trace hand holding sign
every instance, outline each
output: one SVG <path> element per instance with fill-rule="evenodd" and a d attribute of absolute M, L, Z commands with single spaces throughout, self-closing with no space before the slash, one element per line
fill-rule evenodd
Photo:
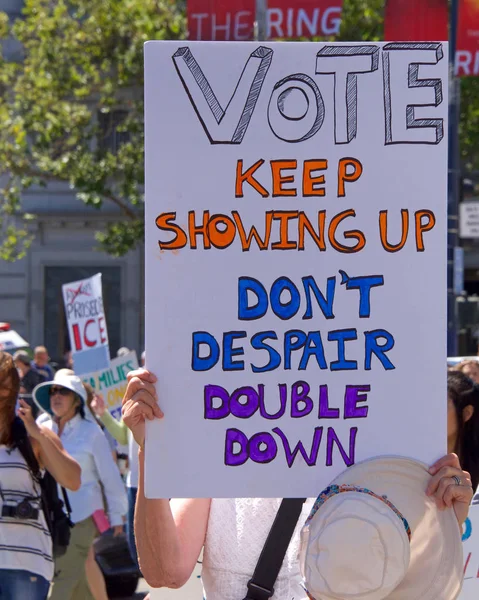
<path fill-rule="evenodd" d="M 461 469 L 458 456 L 455 454 L 448 454 L 436 462 L 429 470 L 430 474 L 433 476 L 426 491 L 428 496 L 435 496 L 437 506 L 440 510 L 444 510 L 448 507 L 453 506 L 458 521 L 461 526 L 468 514 L 473 495 L 473 489 L 471 483 L 471 478 L 469 473 Z"/>
<path fill-rule="evenodd" d="M 144 369 L 139 369 L 128 374 L 128 384 L 126 392 L 122 402 L 122 414 L 124 422 L 132 432 L 134 438 L 140 447 L 144 447 L 145 431 L 145 419 L 151 420 L 163 417 L 163 413 L 157 404 L 158 398 L 154 385 L 157 380 L 153 374 Z"/>

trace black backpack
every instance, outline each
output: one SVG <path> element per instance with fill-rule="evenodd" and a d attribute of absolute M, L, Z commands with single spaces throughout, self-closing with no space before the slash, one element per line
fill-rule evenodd
<path fill-rule="evenodd" d="M 13 430 L 14 447 L 18 448 L 29 468 L 33 479 L 41 486 L 41 504 L 52 539 L 53 551 L 53 557 L 58 558 L 66 553 L 70 540 L 72 524 L 71 517 L 71 508 L 66 491 L 62 486 L 63 501 L 59 498 L 57 482 L 47 470 L 42 477 L 40 468 L 24 425 L 20 418 L 16 417 L 12 426 Z"/>

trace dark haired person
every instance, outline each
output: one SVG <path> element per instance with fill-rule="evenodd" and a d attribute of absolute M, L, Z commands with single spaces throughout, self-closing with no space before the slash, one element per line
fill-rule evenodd
<path fill-rule="evenodd" d="M 448 446 L 448 451 L 457 454 L 464 470 L 470 473 L 473 489 L 477 490 L 479 483 L 479 386 L 472 381 L 468 376 L 459 371 L 449 371 L 447 377 L 448 405 L 448 420 L 447 424 Z"/>
<path fill-rule="evenodd" d="M 14 416 L 20 385 L 19 374 L 10 355 L 0 351 L 0 599 L 44 600 L 47 596 L 53 574 L 52 541 L 40 503 L 41 488 L 37 477 L 38 467 L 47 469 L 61 485 L 71 490 L 79 489 L 81 481 L 80 465 L 66 452 L 56 434 L 35 422 L 31 409 L 24 400 L 19 400 L 18 419 Z"/>
<path fill-rule="evenodd" d="M 68 452 L 77 459 L 82 469 L 81 488 L 69 496 L 72 512 L 72 519 L 75 524 L 67 553 L 56 561 L 52 592 L 50 598 L 54 600 L 69 600 L 74 597 L 83 600 L 93 598 L 86 579 L 85 564 L 90 548 L 98 532 L 92 515 L 103 508 L 102 487 L 107 502 L 109 520 L 115 535 L 119 535 L 123 528 L 123 518 L 127 511 L 126 492 L 117 466 L 113 460 L 108 443 L 102 431 L 96 423 L 85 418 L 85 405 L 87 393 L 79 377 L 59 372 L 52 381 L 41 384 L 34 389 L 33 396 L 38 406 L 53 417 L 43 424 L 57 433 Z"/>

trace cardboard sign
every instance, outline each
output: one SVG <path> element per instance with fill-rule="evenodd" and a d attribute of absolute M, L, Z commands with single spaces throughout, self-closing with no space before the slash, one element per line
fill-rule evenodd
<path fill-rule="evenodd" d="M 75 373 L 80 375 L 108 368 L 110 359 L 107 330 L 103 304 L 101 274 L 97 274 L 90 278 L 63 285 L 62 287 L 66 317 L 67 321 L 74 363 Z"/>
<path fill-rule="evenodd" d="M 326 36 L 332 36 L 339 33 L 342 7 L 342 0 L 303 0 L 299 1 L 283 0 L 269 0 L 266 15 L 266 30 L 268 39 L 281 38 L 292 38 Z M 244 41 L 254 39 L 254 26 L 256 6 L 255 0 L 189 0 L 187 4 L 189 39 L 197 41 L 201 40 L 222 41 Z"/>
<path fill-rule="evenodd" d="M 137 352 L 133 351 L 123 356 L 119 357 L 112 360 L 108 369 L 98 372 L 82 376 L 83 381 L 90 384 L 103 398 L 107 408 L 113 417 L 120 421 L 121 417 L 122 400 L 126 390 L 128 373 L 138 368 Z M 119 449 L 122 453 L 127 454 L 127 448 L 119 445 Z"/>
<path fill-rule="evenodd" d="M 431 464 L 446 451 L 446 339 L 447 47 L 443 44 L 219 43 L 148 42 L 146 48 L 146 352 L 148 367 L 159 376 L 158 391 L 165 418 L 147 423 L 146 490 L 149 497 L 315 497 L 341 470 L 357 461 L 382 454 L 405 455 Z"/>

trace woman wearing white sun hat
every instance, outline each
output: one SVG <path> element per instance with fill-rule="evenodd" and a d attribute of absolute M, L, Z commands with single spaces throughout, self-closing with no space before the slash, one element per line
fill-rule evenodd
<path fill-rule="evenodd" d="M 425 495 L 431 481 L 431 475 L 426 465 L 405 458 L 383 457 L 358 463 L 342 473 L 318 497 L 302 530 L 300 565 L 309 599 L 318 600 L 453 600 L 458 597 L 462 585 L 463 565 L 461 534 L 456 514 L 453 509 L 439 510 L 434 498 Z M 472 497 L 472 488 L 466 475 L 461 478 L 455 475 L 463 488 L 466 502 Z"/>
<path fill-rule="evenodd" d="M 116 534 L 121 533 L 123 526 L 123 518 L 127 510 L 126 492 L 117 466 L 113 460 L 108 443 L 101 429 L 95 422 L 85 419 L 85 405 L 87 393 L 79 377 L 65 373 L 57 373 L 54 380 L 38 385 L 33 391 L 33 398 L 37 405 L 52 417 L 42 424 L 57 433 L 66 449 L 78 462 L 82 469 L 81 486 L 78 491 L 68 494 L 72 510 L 72 521 L 75 523 L 67 553 L 56 561 L 53 585 L 50 596 L 52 600 L 68 600 L 75 598 L 86 600 L 93 597 L 87 584 L 85 573 L 85 562 L 97 531 L 92 515 L 103 508 L 102 487 L 107 501 L 110 523 Z"/>
<path fill-rule="evenodd" d="M 455 600 L 459 594 L 462 578 L 462 554 L 460 526 L 466 518 L 473 493 L 469 473 L 462 470 L 456 455 L 450 453 L 428 470 L 426 466 L 407 459 L 384 459 L 393 462 L 360 470 L 360 464 L 346 471 L 346 479 L 337 479 L 333 485 L 355 486 L 355 490 L 327 490 L 328 499 L 318 506 L 304 534 L 301 552 L 304 577 L 302 582 L 298 557 L 300 531 L 314 503 L 313 499 L 306 501 L 275 584 L 271 600 L 380 600 Z M 263 545 L 280 506 L 281 499 L 248 498 L 149 500 L 144 496 L 144 443 L 145 421 L 163 417 L 155 387 L 156 377 L 147 370 L 140 369 L 128 375 L 129 382 L 123 401 L 123 418 L 140 446 L 139 459 L 140 470 L 138 500 L 135 517 L 135 531 L 141 568 L 146 581 L 154 587 L 180 587 L 189 579 L 203 547 L 203 582 L 206 600 L 236 600 L 244 597 Z M 337 506 L 348 509 L 339 515 L 340 527 L 335 520 L 317 523 L 327 511 L 326 519 L 334 518 Z M 346 522 L 350 516 L 352 525 L 350 539 Z M 432 568 L 434 580 L 422 572 Z M 332 574 L 325 575 L 324 563 L 329 565 Z M 336 533 L 331 541 L 327 536 L 334 528 Z M 435 595 L 426 595 L 430 584 Z M 332 544 L 330 552 L 325 541 Z M 390 494 L 388 500 L 381 497 Z"/>

